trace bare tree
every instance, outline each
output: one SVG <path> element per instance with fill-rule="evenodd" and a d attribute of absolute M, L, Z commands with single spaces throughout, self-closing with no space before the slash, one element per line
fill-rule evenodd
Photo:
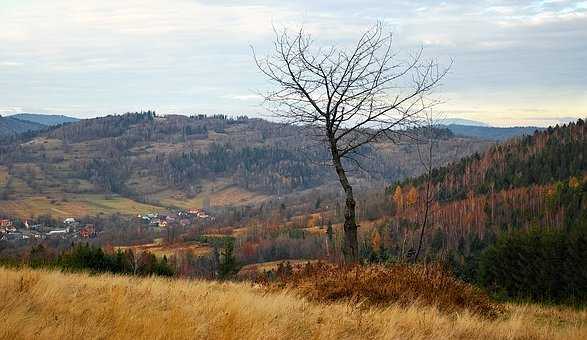
<path fill-rule="evenodd" d="M 419 159 L 425 171 L 426 183 L 423 200 L 423 207 L 422 220 L 418 242 L 418 245 L 414 257 L 414 262 L 417 262 L 420 254 L 423 242 L 424 234 L 429 222 L 430 208 L 434 198 L 432 192 L 432 181 L 433 161 L 434 133 L 435 125 L 432 114 L 426 116 L 427 126 L 421 130 L 424 134 L 423 138 L 427 139 L 427 146 L 426 154 L 423 154 L 419 144 L 417 144 Z"/>
<path fill-rule="evenodd" d="M 437 103 L 428 96 L 448 71 L 448 68 L 441 69 L 436 61 L 423 59 L 421 50 L 403 59 L 392 51 L 392 35 L 386 32 L 382 24 L 378 23 L 364 33 L 352 47 L 315 47 L 311 36 L 301 29 L 291 36 L 285 29 L 281 32 L 275 31 L 274 51 L 264 58 L 258 58 L 253 51 L 258 68 L 274 85 L 275 89 L 263 95 L 269 110 L 286 123 L 298 125 L 311 126 L 317 140 L 328 147 L 331 160 L 345 195 L 343 254 L 347 262 L 355 262 L 358 258 L 356 204 L 348 174 L 348 164 L 360 166 L 357 157 L 365 145 L 385 139 L 395 140 L 401 130 L 418 124 L 422 112 Z"/>

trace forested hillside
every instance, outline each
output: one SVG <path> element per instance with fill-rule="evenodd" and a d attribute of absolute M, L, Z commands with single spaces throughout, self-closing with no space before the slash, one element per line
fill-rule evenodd
<path fill-rule="evenodd" d="M 577 253 L 562 255 L 585 240 L 579 230 L 587 229 L 587 126 L 582 119 L 575 123 L 546 129 L 533 135 L 512 140 L 504 144 L 494 146 L 484 153 L 477 153 L 451 165 L 433 170 L 429 176 L 425 175 L 405 181 L 389 188 L 389 196 L 393 203 L 392 238 L 408 240 L 407 245 L 416 245 L 421 226 L 425 226 L 425 248 L 428 258 L 443 258 L 453 262 L 464 276 L 474 277 L 477 269 L 476 262 L 484 249 L 506 235 L 532 229 L 540 232 L 558 230 L 566 234 L 565 239 L 573 245 L 564 249 L 554 248 L 563 244 L 555 241 L 545 241 L 544 246 L 537 246 L 544 255 L 549 251 L 572 259 Z M 426 208 L 426 190 L 430 183 L 428 218 L 424 223 Z M 547 240 L 561 238 L 550 234 L 542 236 Z M 541 258 L 534 254 L 531 258 Z"/>
<path fill-rule="evenodd" d="M 23 121 L 27 121 L 36 123 L 47 126 L 52 126 L 59 125 L 67 123 L 71 123 L 79 121 L 79 119 L 63 115 L 42 114 L 28 113 L 20 113 L 9 116 L 12 118 L 15 118 Z"/>
<path fill-rule="evenodd" d="M 213 205 L 239 204 L 259 200 L 272 195 L 284 195 L 329 184 L 336 180 L 332 170 L 323 164 L 329 157 L 322 146 L 305 137 L 309 130 L 246 117 L 230 118 L 223 116 L 156 116 L 154 111 L 96 118 L 49 128 L 43 131 L 4 137 L 0 149 L 0 211 L 14 202 L 29 203 L 35 198 L 35 206 L 61 203 L 60 211 L 69 211 L 67 200 L 92 201 L 92 195 L 115 195 L 155 206 L 171 206 L 201 205 L 203 200 L 211 200 Z M 363 150 L 362 166 L 369 172 L 353 171 L 353 181 L 369 186 L 390 183 L 419 173 L 423 170 L 416 146 L 406 138 L 398 144 L 379 143 Z M 486 149 L 493 142 L 455 136 L 447 130 L 438 129 L 436 143 L 441 156 L 436 159 L 437 165 L 445 164 L 461 156 Z"/>
<path fill-rule="evenodd" d="M 522 138 L 514 139 L 510 142 L 495 146 L 483 154 L 475 154 L 462 160 L 454 165 L 434 170 L 431 178 L 434 185 L 439 188 L 439 200 L 452 200 L 463 198 L 470 192 L 481 194 L 507 189 L 539 184 L 545 184 L 560 180 L 565 180 L 572 176 L 581 176 L 587 169 L 586 126 L 582 119 L 575 123 L 571 123 L 562 127 L 550 128 Z M 419 177 L 414 183 L 422 182 L 427 178 Z"/>
<path fill-rule="evenodd" d="M 49 127 L 78 121 L 78 119 L 61 115 L 50 115 L 40 114 L 22 113 L 4 117 L 0 116 L 0 137 L 5 141 L 7 136 L 9 137 L 24 133 L 33 133 L 36 131 L 43 130 Z"/>

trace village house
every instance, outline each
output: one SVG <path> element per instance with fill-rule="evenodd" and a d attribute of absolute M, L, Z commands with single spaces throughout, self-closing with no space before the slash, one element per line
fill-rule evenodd
<path fill-rule="evenodd" d="M 188 211 L 189 214 L 197 217 L 202 219 L 206 219 L 210 217 L 203 209 L 202 209 L 197 208 L 188 210 Z"/>
<path fill-rule="evenodd" d="M 0 219 L 0 228 L 7 228 L 12 227 L 13 224 L 11 220 L 7 219 Z"/>
<path fill-rule="evenodd" d="M 32 231 L 28 231 L 27 234 L 28 235 L 33 238 L 40 239 L 44 239 L 45 237 L 46 236 L 37 231 L 31 230 Z"/>
<path fill-rule="evenodd" d="M 46 233 L 47 237 L 52 238 L 62 238 L 66 236 L 67 236 L 68 230 L 69 229 L 55 229 L 57 230 L 52 230 Z"/>
<path fill-rule="evenodd" d="M 1 236 L 0 239 L 0 240 L 5 241 L 15 241 L 24 240 L 29 238 L 28 236 L 21 233 L 15 232 L 9 232 L 11 233 L 6 233 Z"/>
<path fill-rule="evenodd" d="M 13 233 L 17 231 L 16 227 L 12 225 L 11 226 L 1 227 L 0 228 L 0 233 Z"/>
<path fill-rule="evenodd" d="M 94 225 L 92 224 L 88 224 L 78 231 L 80 232 L 79 233 L 80 237 L 85 238 L 90 238 L 95 237 L 96 234 Z"/>

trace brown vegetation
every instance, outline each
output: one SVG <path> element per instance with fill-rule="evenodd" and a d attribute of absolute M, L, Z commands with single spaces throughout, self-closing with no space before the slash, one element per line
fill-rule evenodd
<path fill-rule="evenodd" d="M 317 262 L 309 262 L 304 265 L 281 265 L 276 271 L 276 281 L 258 280 L 272 290 L 284 288 L 294 289 L 309 299 L 321 302 L 348 301 L 365 305 L 387 306 L 391 304 L 398 304 L 402 306 L 407 306 L 417 303 L 421 305 L 432 306 L 444 312 L 459 312 L 468 311 L 483 317 L 494 318 L 503 313 L 502 309 L 485 294 L 476 287 L 456 279 L 447 273 L 439 265 L 407 265 L 403 264 L 362 266 L 364 265 L 342 266 Z"/>
<path fill-rule="evenodd" d="M 131 246 L 124 246 L 116 247 L 116 249 L 124 251 L 129 249 L 137 253 L 145 252 L 147 251 L 159 257 L 165 256 L 169 257 L 171 256 L 188 252 L 195 256 L 206 256 L 211 254 L 213 248 L 211 246 L 195 242 L 181 242 L 170 244 L 162 243 L 154 243 Z"/>
<path fill-rule="evenodd" d="M 587 339 L 587 312 L 534 305 L 505 305 L 507 313 L 492 321 L 467 312 L 448 315 L 434 308 L 418 305 L 359 308 L 356 304 L 342 303 L 323 304 L 308 301 L 286 291 L 267 294 L 257 288 L 244 284 L 150 278 L 136 278 L 107 275 L 65 274 L 57 272 L 0 269 L 0 339 L 253 339 L 469 339 L 473 338 L 496 339 Z"/>

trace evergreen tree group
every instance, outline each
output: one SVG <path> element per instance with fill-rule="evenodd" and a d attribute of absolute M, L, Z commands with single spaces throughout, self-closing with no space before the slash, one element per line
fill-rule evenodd
<path fill-rule="evenodd" d="M 174 276 L 174 270 L 165 256 L 158 258 L 153 253 L 144 252 L 139 254 L 135 253 L 130 250 L 123 251 L 119 250 L 112 254 L 104 252 L 102 248 L 95 246 L 87 244 L 77 244 L 55 256 L 51 255 L 48 249 L 41 245 L 33 247 L 30 252 L 27 264 L 33 267 L 47 267 L 58 268 L 68 271 L 87 271 L 95 273 L 100 273 L 129 274 L 146 276 L 151 275 L 170 276 Z"/>
<path fill-rule="evenodd" d="M 572 303 L 587 303 L 587 229 L 580 228 L 571 232 L 540 230 L 533 230 L 528 233 L 516 232 L 501 238 L 484 252 L 480 258 L 479 275 L 480 282 L 484 287 L 501 296 L 507 298 L 530 299 L 536 301 Z"/>

